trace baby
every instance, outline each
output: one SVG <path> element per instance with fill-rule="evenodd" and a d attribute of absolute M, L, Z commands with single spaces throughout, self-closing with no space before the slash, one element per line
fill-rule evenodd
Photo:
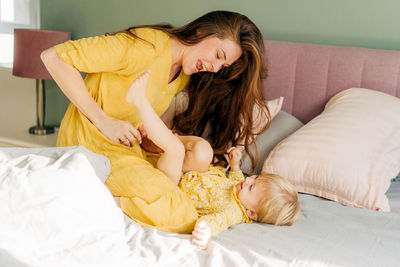
<path fill-rule="evenodd" d="M 200 216 L 194 227 L 192 243 L 203 249 L 207 248 L 209 239 L 214 235 L 233 225 L 241 223 L 250 223 L 254 221 L 279 225 L 292 225 L 300 211 L 298 203 L 297 193 L 289 182 L 280 176 L 272 174 L 262 174 L 245 178 L 240 169 L 241 151 L 234 147 L 228 149 L 230 170 L 227 178 L 223 168 L 210 166 L 213 156 L 213 151 L 209 143 L 200 137 L 192 136 L 179 136 L 172 133 L 155 112 L 151 106 L 146 96 L 146 89 L 150 71 L 147 71 L 133 82 L 126 96 L 127 102 L 135 106 L 141 118 L 146 133 L 151 140 L 164 151 L 157 163 L 157 168 L 163 172 L 186 193 L 196 208 Z"/>
<path fill-rule="evenodd" d="M 224 168 L 211 166 L 207 172 L 190 171 L 184 174 L 179 185 L 182 190 L 187 193 L 198 211 L 200 217 L 197 221 L 194 229 L 192 243 L 206 250 L 208 242 L 211 237 L 233 225 L 241 223 L 250 223 L 254 221 L 278 225 L 292 225 L 298 216 L 300 211 L 297 194 L 293 187 L 286 179 L 274 174 L 262 174 L 245 178 L 239 167 L 240 165 L 241 153 L 239 149 L 233 148 L 228 150 L 230 161 L 229 163 L 231 168 L 226 178 Z"/>

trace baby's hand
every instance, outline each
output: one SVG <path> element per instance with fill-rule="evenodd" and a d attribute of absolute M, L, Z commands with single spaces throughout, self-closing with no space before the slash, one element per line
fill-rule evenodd
<path fill-rule="evenodd" d="M 146 99 L 146 91 L 148 79 L 150 75 L 150 69 L 147 69 L 146 71 L 135 80 L 134 81 L 130 87 L 127 94 L 126 95 L 126 101 L 131 104 L 136 105 L 140 103 L 144 99 Z"/>
<path fill-rule="evenodd" d="M 242 150 L 236 147 L 232 147 L 228 149 L 227 152 L 229 155 L 229 165 L 231 166 L 231 170 L 236 171 L 240 170 L 240 161 L 242 157 Z"/>
<path fill-rule="evenodd" d="M 191 241 L 192 243 L 193 244 L 204 250 L 208 248 L 208 242 L 211 237 L 211 229 L 205 221 L 197 221 L 193 232 L 192 233 L 193 237 Z"/>

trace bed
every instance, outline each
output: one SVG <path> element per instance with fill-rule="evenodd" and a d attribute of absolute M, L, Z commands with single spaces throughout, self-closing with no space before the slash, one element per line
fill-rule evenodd
<path fill-rule="evenodd" d="M 396 177 L 400 171 L 400 112 L 396 113 L 399 107 L 400 87 L 400 51 L 393 51 L 271 41 L 265 41 L 269 74 L 265 82 L 267 100 L 284 96 L 283 108 L 273 120 L 269 130 L 256 138 L 261 160 L 256 167 L 255 172 L 268 171 L 285 172 L 292 169 L 294 173 L 286 173 L 299 190 L 301 216 L 293 226 L 283 227 L 259 224 L 243 224 L 235 226 L 213 238 L 208 249 L 204 252 L 189 244 L 190 235 L 175 234 L 142 227 L 125 216 L 117 206 L 103 183 L 111 170 L 108 159 L 81 147 L 51 148 L 0 148 L 0 266 L 245 266 L 398 266 L 400 246 L 400 178 Z M 353 141 L 345 145 L 353 151 L 357 150 L 351 144 L 377 134 L 370 143 L 380 138 L 382 142 L 376 146 L 388 148 L 373 152 L 383 156 L 372 164 L 360 169 L 359 161 L 370 162 L 371 158 L 356 154 L 357 158 L 349 160 L 341 156 L 335 156 L 345 163 L 328 159 L 335 166 L 324 179 L 332 179 L 338 169 L 342 178 L 346 163 L 350 162 L 361 178 L 347 178 L 345 183 L 354 183 L 361 189 L 367 184 L 365 195 L 361 195 L 361 202 L 346 200 L 347 191 L 323 180 L 312 180 L 314 184 L 321 183 L 316 192 L 305 186 L 303 180 L 315 174 L 315 164 L 325 164 L 313 159 L 324 157 L 311 151 L 325 150 L 326 145 L 338 146 L 332 140 L 340 139 L 341 135 L 335 134 L 333 127 L 323 133 L 324 137 L 334 133 L 335 138 L 327 143 L 317 143 L 317 149 L 304 148 L 299 145 L 295 146 L 297 152 L 305 149 L 305 154 L 295 154 L 307 163 L 307 169 L 313 172 L 305 177 L 296 176 L 300 171 L 295 168 L 296 158 L 285 155 L 292 143 L 301 142 L 310 133 L 315 134 L 316 130 L 309 127 L 316 127 L 325 120 L 322 114 L 339 106 L 336 101 L 346 97 L 347 92 L 368 95 L 369 99 L 375 100 L 381 97 L 383 102 L 372 101 L 378 111 L 369 114 L 365 121 L 372 116 L 378 116 L 374 125 L 390 120 L 375 133 L 369 131 L 367 135 L 351 136 Z M 379 188 L 379 200 L 369 201 L 369 196 L 375 187 Z M 249 160 L 245 157 L 241 168 L 249 172 Z M 362 177 L 366 168 L 370 171 L 367 178 Z M 357 105 L 345 104 L 346 110 Z M 364 143 L 362 149 L 374 146 Z M 361 134 L 353 129 L 348 134 Z M 383 165 L 376 176 L 376 168 Z M 286 165 L 281 167 L 282 157 Z M 345 150 L 346 156 L 353 154 Z M 361 107 L 368 106 L 362 101 Z M 347 120 L 351 117 L 346 113 Z"/>

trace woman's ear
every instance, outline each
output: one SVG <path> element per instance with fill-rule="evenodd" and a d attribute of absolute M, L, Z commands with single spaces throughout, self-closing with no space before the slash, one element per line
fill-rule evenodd
<path fill-rule="evenodd" d="M 251 219 L 255 221 L 257 220 L 257 215 L 255 211 L 251 209 L 247 209 L 246 212 L 247 216 Z"/>

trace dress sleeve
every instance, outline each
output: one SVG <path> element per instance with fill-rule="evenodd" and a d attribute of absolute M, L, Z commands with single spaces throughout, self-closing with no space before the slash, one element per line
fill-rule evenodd
<path fill-rule="evenodd" d="M 228 179 L 232 180 L 233 181 L 240 182 L 244 181 L 244 176 L 241 170 L 237 171 L 229 171 L 228 175 Z"/>
<path fill-rule="evenodd" d="M 200 221 L 205 221 L 210 227 L 212 236 L 216 235 L 221 232 L 227 229 L 228 227 L 244 222 L 241 210 L 233 205 L 231 205 L 225 209 L 221 212 L 205 215 L 199 218 Z"/>
<path fill-rule="evenodd" d="M 133 37 L 126 34 L 119 33 L 114 35 L 106 36 L 101 36 L 85 38 L 73 41 L 69 41 L 55 46 L 56 51 L 59 57 L 68 64 L 73 66 L 81 72 L 91 73 L 102 72 L 115 72 L 122 71 L 139 63 L 143 66 L 146 62 L 150 65 L 155 55 L 154 47 L 151 44 Z"/>

